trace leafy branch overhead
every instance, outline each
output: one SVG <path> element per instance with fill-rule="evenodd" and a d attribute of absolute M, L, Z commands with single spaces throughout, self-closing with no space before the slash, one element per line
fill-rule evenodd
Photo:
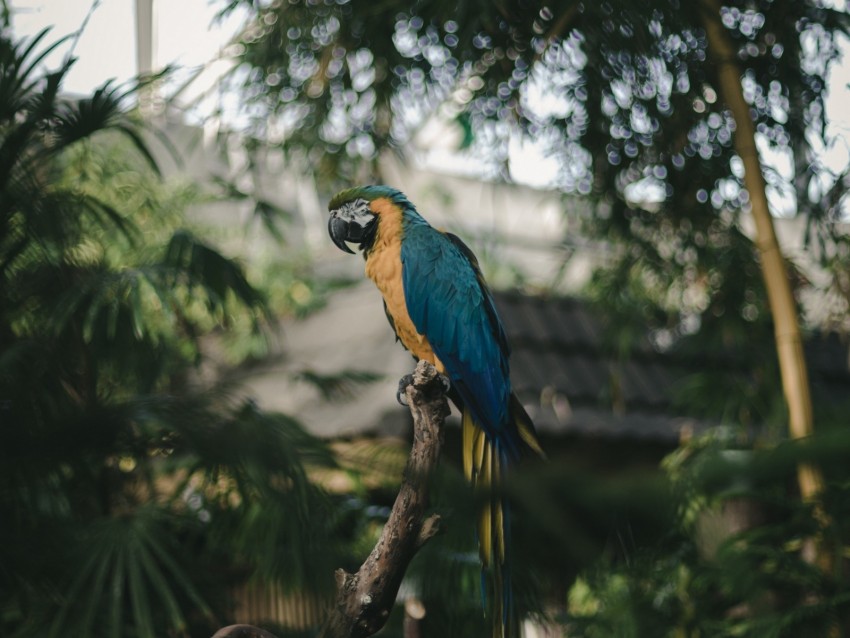
<path fill-rule="evenodd" d="M 254 217 L 258 219 L 273 238 L 278 242 L 282 242 L 285 236 L 281 227 L 282 223 L 292 220 L 292 215 L 281 207 L 267 199 L 259 197 L 240 188 L 233 181 L 220 176 L 214 175 L 211 181 L 221 190 L 223 199 L 240 202 L 245 201 L 253 201 L 254 211 Z"/>
<path fill-rule="evenodd" d="M 519 136 L 539 143 L 561 165 L 554 184 L 569 192 L 617 195 L 612 220 L 626 223 L 624 206 L 643 223 L 653 223 L 637 206 L 626 206 L 627 193 L 640 184 L 651 193 L 664 193 L 663 218 L 668 222 L 694 217 L 689 210 L 709 212 L 738 207 L 742 183 L 733 159 L 732 120 L 722 100 L 715 68 L 707 52 L 702 3 L 678 3 L 656 0 L 640 7 L 628 2 L 578 3 L 511 2 L 462 4 L 440 1 L 416 5 L 395 1 L 380 4 L 287 2 L 260 4 L 247 0 L 233 0 L 221 12 L 245 10 L 252 18 L 239 40 L 244 73 L 232 76 L 260 133 L 267 133 L 269 121 L 284 130 L 283 147 L 302 152 L 319 175 L 351 184 L 358 162 L 372 162 L 384 148 L 403 148 L 427 118 L 460 119 L 477 158 L 497 164 L 506 160 L 508 141 Z M 769 147 L 792 154 L 799 170 L 792 185 L 772 180 L 771 188 L 796 195 L 798 209 L 820 216 L 833 214 L 826 197 L 835 177 L 813 154 L 820 140 L 828 143 L 824 102 L 830 65 L 839 57 L 839 39 L 850 23 L 847 14 L 814 2 L 782 1 L 769 3 L 728 2 L 722 8 L 723 25 L 735 49 L 758 130 Z M 330 169 L 342 168 L 334 179 Z"/>

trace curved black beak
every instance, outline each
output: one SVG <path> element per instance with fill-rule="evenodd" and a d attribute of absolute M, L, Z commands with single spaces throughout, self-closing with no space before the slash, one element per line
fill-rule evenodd
<path fill-rule="evenodd" d="M 333 242 L 337 247 L 346 252 L 352 254 L 356 254 L 345 242 L 348 236 L 350 223 L 339 217 L 333 215 L 329 218 L 328 227 L 329 234 Z"/>

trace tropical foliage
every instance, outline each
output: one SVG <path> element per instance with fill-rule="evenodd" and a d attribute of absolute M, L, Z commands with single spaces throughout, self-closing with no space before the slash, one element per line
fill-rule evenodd
<path fill-rule="evenodd" d="M 0 520 L 0 634 L 12 636 L 118 636 L 209 635 L 231 610 L 230 587 L 254 577 L 319 592 L 330 586 L 334 567 L 345 564 L 354 508 L 342 509 L 310 479 L 310 468 L 332 466 L 331 454 L 289 417 L 261 412 L 224 385 L 211 383 L 200 373 L 207 342 L 225 329 L 243 325 L 243 334 L 261 338 L 270 316 L 265 295 L 249 282 L 240 263 L 222 254 L 185 221 L 184 208 L 201 195 L 193 185 L 161 180 L 151 150 L 152 138 L 126 110 L 138 86 L 105 85 L 86 98 L 68 98 L 60 90 L 72 61 L 51 72 L 43 70 L 44 58 L 54 47 L 44 33 L 20 43 L 0 36 Z"/>
<path fill-rule="evenodd" d="M 850 588 L 842 569 L 826 572 L 810 560 L 815 542 L 840 555 L 848 539 L 846 471 L 839 459 L 847 453 L 850 438 L 841 430 L 803 445 L 788 443 L 771 450 L 754 451 L 735 430 L 723 429 L 691 442 L 666 459 L 664 465 L 674 488 L 676 523 L 653 545 L 642 546 L 621 561 L 606 559 L 584 573 L 570 590 L 567 623 L 571 635 L 594 637 L 611 635 L 636 636 L 841 636 L 846 631 L 850 609 Z M 819 525 L 811 504 L 788 498 L 788 487 L 801 460 L 820 462 L 830 479 L 822 501 L 830 523 Z"/>

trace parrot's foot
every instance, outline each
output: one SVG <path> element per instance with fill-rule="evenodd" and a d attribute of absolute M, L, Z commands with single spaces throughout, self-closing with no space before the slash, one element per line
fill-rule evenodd
<path fill-rule="evenodd" d="M 399 380 L 396 398 L 399 404 L 405 407 L 409 407 L 406 396 L 406 390 L 408 386 L 414 384 L 414 374 L 409 374 L 404 376 Z M 442 385 L 444 393 L 448 393 L 451 387 L 451 383 L 448 377 L 439 373 L 438 378 Z"/>
<path fill-rule="evenodd" d="M 409 374 L 404 376 L 399 380 L 396 398 L 399 404 L 405 407 L 409 407 L 406 396 L 406 388 L 414 383 L 414 378 L 412 374 Z"/>

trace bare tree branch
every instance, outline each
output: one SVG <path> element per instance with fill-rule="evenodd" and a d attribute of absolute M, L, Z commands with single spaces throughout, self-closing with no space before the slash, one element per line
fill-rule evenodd
<path fill-rule="evenodd" d="M 449 410 L 445 395 L 445 389 L 433 365 L 420 360 L 413 375 L 413 384 L 407 387 L 406 394 L 414 422 L 413 444 L 404 474 L 402 484 L 388 520 L 376 545 L 356 574 L 349 574 L 341 570 L 337 571 L 337 597 L 320 637 L 325 638 L 364 638 L 377 632 L 385 623 L 394 604 L 401 581 L 410 562 L 420 547 L 439 531 L 440 519 L 436 514 L 425 518 L 428 478 L 436 466 L 442 441 L 442 426 Z"/>
<path fill-rule="evenodd" d="M 443 438 L 442 426 L 449 412 L 444 385 L 433 365 L 420 360 L 413 374 L 413 381 L 405 390 L 414 423 L 413 444 L 404 473 L 401 486 L 388 520 L 375 547 L 355 574 L 350 574 L 341 569 L 336 571 L 337 595 L 320 634 L 320 638 L 364 638 L 372 635 L 384 626 L 394 605 L 400 584 L 410 562 L 421 547 L 440 531 L 441 520 L 438 515 L 425 516 L 428 494 L 428 480 L 437 463 Z M 270 632 L 248 625 L 233 625 L 219 630 L 212 638 L 275 638 Z"/>

